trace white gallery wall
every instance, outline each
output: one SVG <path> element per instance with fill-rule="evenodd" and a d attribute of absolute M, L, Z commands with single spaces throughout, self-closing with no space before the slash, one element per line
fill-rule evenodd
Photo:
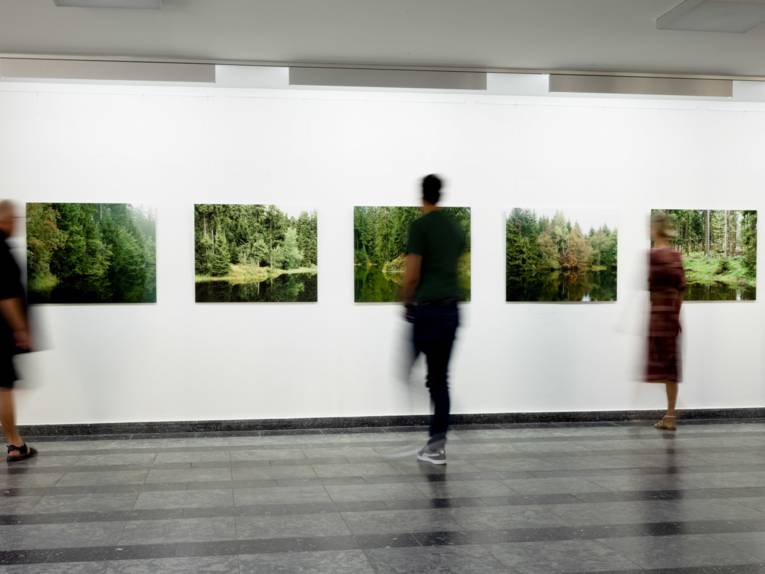
<path fill-rule="evenodd" d="M 0 84 L 0 195 L 22 202 L 121 202 L 153 205 L 157 216 L 157 303 L 136 305 L 52 305 L 39 308 L 49 349 L 22 359 L 26 381 L 21 399 L 22 424 L 353 416 L 423 413 L 429 410 L 425 388 L 418 380 L 410 389 L 399 380 L 397 358 L 405 328 L 398 305 L 353 303 L 353 205 L 404 205 L 418 202 L 418 178 L 432 171 L 446 176 L 446 204 L 472 207 L 472 302 L 463 306 L 463 324 L 453 362 L 454 412 L 463 413 L 612 410 L 662 407 L 662 388 L 639 384 L 645 313 L 647 221 L 651 208 L 765 209 L 765 104 L 710 101 L 495 96 L 470 94 L 64 85 Z M 315 206 L 319 224 L 319 302 L 298 304 L 194 304 L 193 204 L 220 202 Z M 619 302 L 592 304 L 526 304 L 505 302 L 504 215 L 511 207 L 616 209 L 619 215 Z M 683 408 L 759 407 L 765 405 L 762 355 L 765 330 L 763 271 L 756 302 L 687 303 L 683 310 L 685 375 L 680 402 Z M 23 257 L 22 236 L 15 243 Z"/>

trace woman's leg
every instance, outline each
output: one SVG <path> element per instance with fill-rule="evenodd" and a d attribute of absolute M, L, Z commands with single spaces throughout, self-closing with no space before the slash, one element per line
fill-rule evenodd
<path fill-rule="evenodd" d="M 678 382 L 666 382 L 667 406 L 667 411 L 666 416 L 674 418 L 676 415 L 676 405 L 678 393 Z"/>

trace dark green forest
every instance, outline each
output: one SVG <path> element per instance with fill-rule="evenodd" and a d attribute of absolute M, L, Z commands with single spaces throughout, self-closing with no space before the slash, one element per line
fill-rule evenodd
<path fill-rule="evenodd" d="M 35 302 L 72 303 L 131 303 L 156 301 L 156 245 L 155 224 L 153 216 L 138 208 L 125 204 L 31 203 L 27 205 L 27 250 L 30 301 Z"/>
<path fill-rule="evenodd" d="M 399 299 L 399 287 L 404 269 L 408 230 L 411 223 L 422 215 L 420 209 L 415 207 L 355 207 L 354 212 L 354 242 L 355 284 L 356 302 L 391 302 Z M 460 282 L 465 300 L 469 298 L 470 284 L 470 208 L 443 208 L 443 211 L 451 216 L 463 232 L 467 246 L 465 255 L 460 263 Z"/>
<path fill-rule="evenodd" d="M 671 218 L 676 236 L 673 240 L 674 245 L 683 253 L 684 266 L 689 287 L 688 299 L 754 299 L 756 284 L 757 250 L 757 212 L 736 210 L 666 210 L 666 214 Z"/>
<path fill-rule="evenodd" d="M 530 210 L 514 209 L 506 220 L 506 276 L 508 301 L 575 301 L 616 300 L 617 243 L 617 231 L 604 225 L 597 229 L 582 230 L 579 224 L 568 219 L 559 211 L 551 217 L 541 216 Z"/>
<path fill-rule="evenodd" d="M 315 301 L 317 259 L 317 218 L 314 212 L 304 212 L 294 218 L 274 206 L 201 204 L 195 206 L 195 267 L 198 301 L 267 300 L 271 301 L 304 300 L 311 292 Z M 274 281 L 284 275 L 305 275 L 310 277 L 283 279 L 286 291 L 282 292 L 270 285 L 267 289 L 247 287 L 269 280 Z M 222 282 L 228 283 L 233 289 L 222 289 Z"/>

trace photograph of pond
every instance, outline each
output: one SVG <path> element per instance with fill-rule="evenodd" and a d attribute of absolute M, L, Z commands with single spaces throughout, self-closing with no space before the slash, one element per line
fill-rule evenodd
<path fill-rule="evenodd" d="M 676 237 L 673 242 L 682 253 L 688 288 L 684 298 L 691 301 L 756 300 L 757 230 L 757 212 L 737 210 L 662 210 L 673 220 Z"/>
<path fill-rule="evenodd" d="M 422 215 L 418 207 L 354 207 L 354 289 L 356 302 L 394 302 L 400 299 L 399 292 L 405 266 L 407 235 L 410 223 Z M 462 299 L 466 301 L 470 299 L 470 208 L 449 208 L 442 209 L 451 216 L 464 234 L 467 246 L 466 251 L 459 264 L 459 277 Z"/>
<path fill-rule="evenodd" d="M 155 218 L 152 211 L 144 207 L 125 204 L 67 203 L 28 203 L 27 208 L 27 256 L 29 300 L 33 303 L 147 303 L 156 302 L 156 241 Z"/>
<path fill-rule="evenodd" d="M 580 302 L 615 301 L 617 297 L 617 232 L 615 215 L 605 211 L 539 209 L 535 210 L 513 209 L 506 220 L 506 301 L 511 302 Z"/>
<path fill-rule="evenodd" d="M 195 289 L 197 302 L 317 302 L 317 219 L 315 211 L 272 206 L 251 205 L 197 204 L 195 208 Z"/>

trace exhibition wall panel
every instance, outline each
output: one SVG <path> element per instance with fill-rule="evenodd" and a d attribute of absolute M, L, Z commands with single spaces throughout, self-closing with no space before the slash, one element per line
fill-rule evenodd
<path fill-rule="evenodd" d="M 406 328 L 398 305 L 354 303 L 354 206 L 416 205 L 418 178 L 433 171 L 447 178 L 446 205 L 471 208 L 471 301 L 463 306 L 463 324 L 453 362 L 454 411 L 463 413 L 640 409 L 663 405 L 662 388 L 639 384 L 646 308 L 645 275 L 648 218 L 652 209 L 760 210 L 764 208 L 762 151 L 765 143 L 765 105 L 715 101 L 526 97 L 383 91 L 269 90 L 29 84 L 0 85 L 0 195 L 24 203 L 122 203 L 151 206 L 156 220 L 156 303 L 121 305 L 52 304 L 38 307 L 46 350 L 22 359 L 28 392 L 22 393 L 20 410 L 23 424 L 393 415 L 428 412 L 427 396 L 418 379 L 411 387 L 400 381 L 399 357 Z M 306 206 L 316 211 L 319 272 L 316 303 L 195 303 L 195 204 Z M 618 222 L 617 301 L 592 304 L 506 302 L 506 217 L 515 207 L 616 212 Z M 683 310 L 685 375 L 681 396 L 682 408 L 756 407 L 765 404 L 762 357 L 765 310 L 762 301 L 688 303 Z M 24 254 L 23 232 L 13 243 Z"/>

